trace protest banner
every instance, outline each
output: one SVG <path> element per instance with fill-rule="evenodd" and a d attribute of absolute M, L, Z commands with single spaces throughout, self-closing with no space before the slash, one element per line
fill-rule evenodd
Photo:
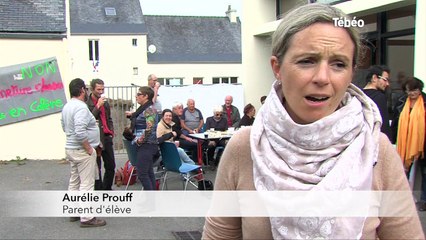
<path fill-rule="evenodd" d="M 4 67 L 0 67 L 0 126 L 56 113 L 61 111 L 66 102 L 66 96 L 64 90 L 64 86 L 61 77 L 56 58 L 48 58 L 41 60 L 25 63 Z"/>

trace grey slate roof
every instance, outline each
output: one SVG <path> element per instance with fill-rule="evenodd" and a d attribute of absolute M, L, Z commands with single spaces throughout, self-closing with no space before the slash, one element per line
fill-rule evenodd
<path fill-rule="evenodd" d="M 70 0 L 70 5 L 71 35 L 82 35 L 86 34 L 103 35 L 111 35 L 128 34 L 132 35 L 137 34 L 146 34 L 146 29 L 139 0 Z M 107 16 L 105 12 L 105 7 L 111 7 L 116 9 L 116 16 Z"/>
<path fill-rule="evenodd" d="M 51 35 L 58 34 L 62 36 L 66 36 L 65 7 L 65 0 L 0 0 L 0 34 L 2 38 L 9 34 L 15 36 L 20 35 Z"/>
<path fill-rule="evenodd" d="M 148 63 L 241 63 L 241 24 L 239 20 L 235 23 L 231 23 L 226 17 L 178 16 L 159 16 L 145 15 L 144 17 L 148 32 L 147 41 L 147 46 L 152 44 L 156 46 L 156 52 L 152 54 L 148 52 Z"/>

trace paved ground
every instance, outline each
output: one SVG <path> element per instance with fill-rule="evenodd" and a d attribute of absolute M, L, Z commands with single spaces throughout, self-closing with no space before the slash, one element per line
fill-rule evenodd
<path fill-rule="evenodd" d="M 105 218 L 108 224 L 104 227 L 85 229 L 80 228 L 78 222 L 70 223 L 67 218 L 8 218 L 2 217 L 0 221 L 0 239 L 176 239 L 172 232 L 175 231 L 197 231 L 201 233 L 204 221 L 204 218 L 129 218 L 125 217 L 115 218 Z M 6 190 L 63 190 L 67 189 L 69 173 L 69 167 L 67 162 L 63 161 L 42 161 L 28 160 L 21 163 L 15 162 L 0 162 L 0 190 L 4 195 Z M 181 189 L 181 183 L 177 182 L 168 184 L 169 189 Z M 124 155 L 117 156 L 117 166 L 123 166 L 125 159 Z M 420 215 L 424 229 L 426 229 L 426 212 L 421 212 Z M 208 179 L 214 180 L 215 173 L 206 169 L 206 175 Z M 139 182 L 135 185 L 131 186 L 131 189 L 136 190 L 142 189 Z M 3 208 L 8 206 L 7 202 L 0 203 Z M 117 190 L 124 190 L 124 185 L 119 188 L 114 188 Z"/>
<path fill-rule="evenodd" d="M 0 221 L 0 239 L 176 239 L 172 232 L 175 231 L 197 231 L 201 232 L 204 222 L 204 218 L 131 218 L 124 217 L 112 218 L 103 218 L 108 222 L 105 227 L 85 229 L 80 228 L 78 222 L 70 223 L 68 218 L 6 218 L 2 217 Z M 66 190 L 68 185 L 69 173 L 69 164 L 65 161 L 57 161 L 49 160 L 43 161 L 27 160 L 20 164 L 16 162 L 0 162 L 0 191 L 15 190 Z M 178 181 L 174 183 L 171 180 L 168 184 L 168 189 L 182 189 L 182 184 Z M 123 166 L 126 159 L 124 155 L 117 156 L 117 166 Z M 206 170 L 206 178 L 213 180 L 215 172 Z M 138 181 L 135 185 L 130 186 L 130 190 L 140 190 L 141 186 Z M 124 185 L 119 188 L 114 186 L 116 190 L 124 190 Z M 1 205 L 7 208 L 7 203 L 2 202 Z"/>

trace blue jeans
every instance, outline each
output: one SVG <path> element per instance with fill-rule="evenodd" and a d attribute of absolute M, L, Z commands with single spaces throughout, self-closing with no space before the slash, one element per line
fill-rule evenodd
<path fill-rule="evenodd" d="M 186 153 L 183 148 L 178 147 L 177 149 L 181 160 L 182 162 L 195 165 L 195 162 L 191 159 L 189 157 Z"/>
<path fill-rule="evenodd" d="M 138 146 L 137 151 L 137 157 L 136 168 L 138 177 L 141 182 L 143 186 L 144 190 L 156 190 L 155 174 L 154 176 L 153 164 L 158 151 L 158 144 L 149 144 L 145 143 L 140 146 Z"/>

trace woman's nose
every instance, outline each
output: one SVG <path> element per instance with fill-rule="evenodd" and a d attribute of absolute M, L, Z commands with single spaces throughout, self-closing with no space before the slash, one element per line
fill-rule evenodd
<path fill-rule="evenodd" d="M 315 84 L 322 85 L 326 85 L 328 84 L 330 80 L 329 71 L 329 66 L 327 62 L 320 62 L 317 68 L 313 77 L 313 81 Z"/>

